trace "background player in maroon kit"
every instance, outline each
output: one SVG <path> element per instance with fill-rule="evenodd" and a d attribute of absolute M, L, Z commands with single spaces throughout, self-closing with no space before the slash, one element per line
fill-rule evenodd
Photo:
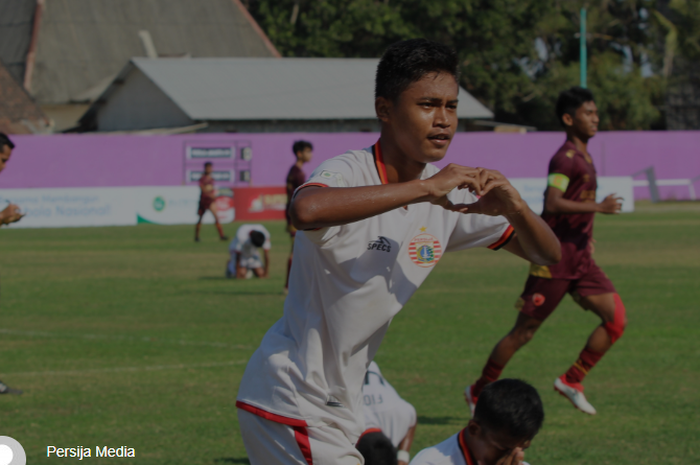
<path fill-rule="evenodd" d="M 485 385 L 498 379 L 504 367 L 517 350 L 530 341 L 541 324 L 555 309 L 567 291 L 580 306 L 595 313 L 602 321 L 590 336 L 578 359 L 565 374 L 555 380 L 554 387 L 580 410 L 589 414 L 597 413 L 583 395 L 581 381 L 623 333 L 626 323 L 625 308 L 613 285 L 592 258 L 593 246 L 593 222 L 595 213 L 616 214 L 621 210 L 620 198 L 613 194 L 608 196 L 600 203 L 596 203 L 596 171 L 587 149 L 587 141 L 596 134 L 599 121 L 596 105 L 591 91 L 578 87 L 560 93 L 556 109 L 557 115 L 566 129 L 567 140 L 550 161 L 543 217 L 561 241 L 562 260 L 554 266 L 540 266 L 532 264 L 525 288 L 516 304 L 519 313 L 514 327 L 494 348 L 480 378 L 465 390 L 465 397 L 473 412 L 478 396 Z"/>
<path fill-rule="evenodd" d="M 196 225 L 195 236 L 195 241 L 200 242 L 200 232 L 202 219 L 207 210 L 213 214 L 215 220 L 215 224 L 221 240 L 228 240 L 228 237 L 225 236 L 217 214 L 215 201 L 216 197 L 216 190 L 214 184 L 214 180 L 211 174 L 213 170 L 213 166 L 211 162 L 206 162 L 204 165 L 204 173 L 199 181 L 199 186 L 201 190 L 198 213 L 199 219 Z"/>
<path fill-rule="evenodd" d="M 292 239 L 292 251 L 289 256 L 285 286 L 286 291 L 288 288 L 289 276 L 293 255 L 294 238 L 296 234 L 296 229 L 292 224 L 289 209 L 292 197 L 297 188 L 305 182 L 307 177 L 303 170 L 303 165 L 311 161 L 313 154 L 313 147 L 311 143 L 303 140 L 293 142 L 293 151 L 296 157 L 296 162 L 290 169 L 286 179 L 287 204 L 285 212 L 287 223 L 287 229 Z"/>

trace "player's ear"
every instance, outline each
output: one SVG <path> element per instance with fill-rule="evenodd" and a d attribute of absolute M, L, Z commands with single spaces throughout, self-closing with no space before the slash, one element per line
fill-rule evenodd
<path fill-rule="evenodd" d="M 483 434 L 483 429 L 475 420 L 471 419 L 468 424 L 467 426 L 467 430 L 470 436 L 475 438 L 478 437 Z"/>
<path fill-rule="evenodd" d="M 393 103 L 388 99 L 384 97 L 377 97 L 375 100 L 375 111 L 378 118 L 383 122 L 388 122 L 390 118 L 390 114 Z"/>
<path fill-rule="evenodd" d="M 562 116 L 562 120 L 564 124 L 566 127 L 570 127 L 573 126 L 573 119 L 572 115 L 568 113 L 564 113 Z"/>

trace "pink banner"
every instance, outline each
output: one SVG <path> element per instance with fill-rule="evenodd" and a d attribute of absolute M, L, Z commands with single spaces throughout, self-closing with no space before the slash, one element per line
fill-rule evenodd
<path fill-rule="evenodd" d="M 200 134 L 161 136 L 110 135 L 89 135 L 11 136 L 17 147 L 0 178 L 0 188 L 105 187 L 138 186 L 172 186 L 192 184 L 205 161 L 213 161 L 218 187 L 284 186 L 287 171 L 294 161 L 291 149 L 294 140 L 308 139 L 314 146 L 314 159 L 305 169 L 308 174 L 323 161 L 348 150 L 369 147 L 378 139 L 377 133 L 280 133 L 276 134 Z M 591 141 L 590 149 L 600 176 L 628 176 L 653 165 L 658 179 L 690 179 L 700 175 L 700 159 L 697 148 L 700 144 L 700 131 L 627 131 L 623 132 L 602 132 Z M 509 177 L 545 177 L 549 159 L 564 139 L 563 133 L 546 132 L 522 134 L 483 133 L 457 133 L 447 156 L 438 166 L 453 163 L 497 169 Z M 689 192 L 687 185 L 660 188 L 663 198 L 687 199 Z M 635 191 L 636 198 L 648 198 L 648 189 L 639 186 Z M 700 182 L 694 186 L 700 193 Z"/>

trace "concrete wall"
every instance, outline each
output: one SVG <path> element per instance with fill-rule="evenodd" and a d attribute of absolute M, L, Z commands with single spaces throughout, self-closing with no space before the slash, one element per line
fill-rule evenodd
<path fill-rule="evenodd" d="M 159 186 L 184 185 L 187 147 L 251 147 L 253 156 L 250 165 L 253 186 L 281 186 L 294 159 L 290 149 L 295 140 L 306 139 L 314 143 L 314 159 L 305 169 L 308 174 L 324 160 L 350 150 L 371 146 L 379 138 L 377 133 L 301 133 L 239 134 L 201 134 L 162 136 L 55 135 L 47 136 L 12 136 L 17 146 L 5 170 L 0 175 L 0 188 Z M 603 132 L 590 141 L 590 150 L 600 176 L 627 176 L 654 165 L 658 179 L 687 179 L 700 175 L 700 131 L 676 131 L 652 132 L 631 131 L 627 132 Z M 525 134 L 457 133 L 445 159 L 437 164 L 441 167 L 450 162 L 471 166 L 481 166 L 497 169 L 510 178 L 546 177 L 549 158 L 564 141 L 564 134 L 539 132 Z M 688 199 L 688 188 L 684 186 L 661 188 L 662 198 Z M 648 188 L 635 188 L 635 198 L 648 198 Z M 700 194 L 700 182 L 694 186 Z"/>

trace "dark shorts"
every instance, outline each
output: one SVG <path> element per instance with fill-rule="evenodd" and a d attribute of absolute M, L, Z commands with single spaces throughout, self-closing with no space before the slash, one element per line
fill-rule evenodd
<path fill-rule="evenodd" d="M 200 198 L 198 211 L 198 215 L 201 216 L 208 210 L 214 202 L 214 199 L 208 198 Z"/>
<path fill-rule="evenodd" d="M 516 308 L 522 313 L 538 320 L 543 321 L 554 311 L 566 293 L 570 293 L 578 304 L 580 297 L 610 293 L 617 293 L 612 283 L 602 270 L 592 261 L 586 274 L 576 280 L 562 279 L 550 279 L 530 275 L 526 282 L 524 291 L 516 303 Z"/>

